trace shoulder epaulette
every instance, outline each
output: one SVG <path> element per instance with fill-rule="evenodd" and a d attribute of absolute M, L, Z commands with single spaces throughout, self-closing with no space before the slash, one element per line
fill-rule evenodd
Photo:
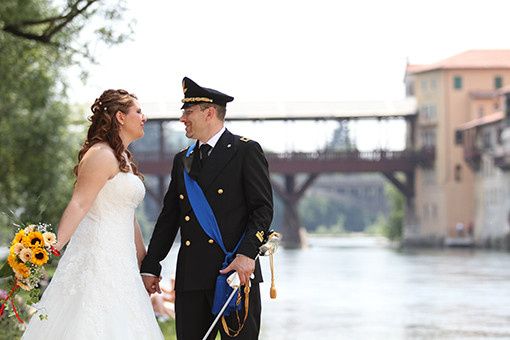
<path fill-rule="evenodd" d="M 250 141 L 250 139 L 246 137 L 240 137 L 240 141 L 246 142 Z"/>

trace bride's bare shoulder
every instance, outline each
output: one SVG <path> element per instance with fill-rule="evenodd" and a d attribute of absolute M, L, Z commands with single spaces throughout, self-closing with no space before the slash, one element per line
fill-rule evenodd
<path fill-rule="evenodd" d="M 105 143 L 97 143 L 90 147 L 84 155 L 80 162 L 79 167 L 79 171 L 82 169 L 89 169 L 102 170 L 113 173 L 118 172 L 118 162 L 116 158 L 113 150 L 110 146 Z"/>
<path fill-rule="evenodd" d="M 97 143 L 90 147 L 84 155 L 82 159 L 82 161 L 89 158 L 100 158 L 103 160 L 111 159 L 116 161 L 116 159 L 115 154 L 113 150 L 108 144 L 104 143 L 100 142 L 102 143 Z"/>

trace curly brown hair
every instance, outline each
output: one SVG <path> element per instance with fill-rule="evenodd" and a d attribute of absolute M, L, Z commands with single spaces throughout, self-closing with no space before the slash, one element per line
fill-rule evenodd
<path fill-rule="evenodd" d="M 101 142 L 108 144 L 113 149 L 115 156 L 119 163 L 119 168 L 121 172 L 129 172 L 131 167 L 133 173 L 143 179 L 143 175 L 140 172 L 135 162 L 132 154 L 127 148 L 125 149 L 119 134 L 119 123 L 115 117 L 116 113 L 120 111 L 127 114 L 129 109 L 134 104 L 133 100 L 138 98 L 124 89 L 113 90 L 109 89 L 102 93 L 100 97 L 95 100 L 91 107 L 92 115 L 87 118 L 91 123 L 87 133 L 87 136 L 78 155 L 78 162 L 74 169 L 74 174 L 77 176 L 79 164 L 86 152 L 94 145 Z M 127 164 L 126 159 L 123 155 L 124 151 L 126 153 L 130 166 Z"/>

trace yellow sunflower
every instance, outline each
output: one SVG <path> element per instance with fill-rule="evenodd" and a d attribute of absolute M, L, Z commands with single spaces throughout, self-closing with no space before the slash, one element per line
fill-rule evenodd
<path fill-rule="evenodd" d="M 10 267 L 14 270 L 14 269 L 18 264 L 17 256 L 14 254 L 10 254 L 7 260 Z"/>
<path fill-rule="evenodd" d="M 31 248 L 40 247 L 44 246 L 44 239 L 43 234 L 37 231 L 35 231 L 30 233 L 29 233 L 27 237 Z"/>
<path fill-rule="evenodd" d="M 33 254 L 31 262 L 36 265 L 41 266 L 45 264 L 48 260 L 49 258 L 48 253 L 42 248 L 36 248 L 33 250 Z"/>
<path fill-rule="evenodd" d="M 25 239 L 25 234 L 24 230 L 20 230 L 15 236 L 12 242 L 12 245 L 19 243 L 22 243 Z"/>
<path fill-rule="evenodd" d="M 24 278 L 28 277 L 30 275 L 30 271 L 28 267 L 22 263 L 18 263 L 13 269 L 15 273 L 20 275 Z"/>

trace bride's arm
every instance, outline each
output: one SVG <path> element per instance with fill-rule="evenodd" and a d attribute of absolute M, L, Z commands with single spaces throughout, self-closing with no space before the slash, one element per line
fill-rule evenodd
<path fill-rule="evenodd" d="M 71 199 L 64 212 L 59 223 L 56 248 L 60 250 L 67 244 L 79 224 L 92 205 L 97 195 L 108 179 L 114 176 L 118 171 L 118 163 L 111 149 L 103 146 L 93 146 L 85 155 L 80 164 L 76 184 Z"/>
<path fill-rule="evenodd" d="M 138 262 L 138 267 L 140 268 L 142 261 L 144 258 L 146 254 L 146 249 L 144 244 L 140 226 L 135 216 L 134 221 L 134 227 L 136 251 Z"/>

